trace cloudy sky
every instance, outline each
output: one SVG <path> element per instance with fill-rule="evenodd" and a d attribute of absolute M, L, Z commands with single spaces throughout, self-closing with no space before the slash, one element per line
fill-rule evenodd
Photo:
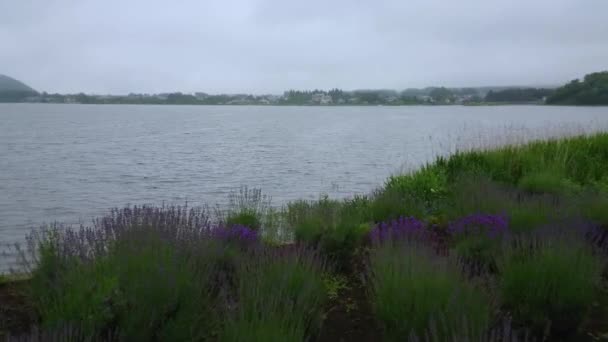
<path fill-rule="evenodd" d="M 40 91 L 61 92 L 114 93 L 180 91 L 279 93 L 286 89 L 337 88 L 345 89 L 422 87 L 432 85 L 458 86 L 559 84 L 590 72 L 608 69 L 608 0 L 376 0 L 372 1 L 342 0 L 229 0 L 215 1 L 193 0 L 0 0 L 0 73 L 17 78 Z"/>

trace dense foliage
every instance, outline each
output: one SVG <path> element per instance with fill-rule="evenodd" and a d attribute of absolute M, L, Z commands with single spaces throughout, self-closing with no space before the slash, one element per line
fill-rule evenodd
<path fill-rule="evenodd" d="M 564 86 L 557 89 L 554 94 L 547 99 L 548 104 L 584 105 L 608 105 L 608 71 L 587 74 L 582 81 L 577 79 L 572 81 Z"/>
<path fill-rule="evenodd" d="M 498 91 L 493 91 L 491 90 L 486 94 L 485 99 L 486 102 L 496 102 L 519 103 L 532 103 L 537 102 L 542 103 L 546 97 L 551 95 L 554 91 L 553 89 L 535 88 L 514 88 Z"/>

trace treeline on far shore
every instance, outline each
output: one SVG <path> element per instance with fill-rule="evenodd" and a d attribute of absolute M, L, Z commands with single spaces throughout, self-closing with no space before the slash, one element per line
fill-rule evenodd
<path fill-rule="evenodd" d="M 442 87 L 410 88 L 400 91 L 384 89 L 376 89 L 347 91 L 342 89 L 320 90 L 289 90 L 280 95 L 226 94 L 210 94 L 202 92 L 188 93 L 179 92 L 152 94 L 133 93 L 126 95 L 98 95 L 81 93 L 75 94 L 52 94 L 45 92 L 39 93 L 28 87 L 13 88 L 0 86 L 0 102 L 59 103 L 102 104 L 141 104 L 226 105 L 318 105 L 331 106 L 348 105 L 353 106 L 366 105 L 469 105 L 508 104 L 544 104 L 567 105 L 608 105 L 608 71 L 587 74 L 582 80 L 574 80 L 559 88 L 507 87 L 486 87 L 452 88 Z"/>

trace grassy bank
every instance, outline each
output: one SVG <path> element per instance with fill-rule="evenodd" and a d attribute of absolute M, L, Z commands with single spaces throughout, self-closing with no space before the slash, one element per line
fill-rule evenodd
<path fill-rule="evenodd" d="M 11 327 L 11 334 L 25 337 L 104 340 L 239 341 L 333 341 L 342 338 L 357 341 L 447 341 L 587 340 L 608 330 L 608 316 L 603 310 L 608 228 L 608 133 L 479 151 L 471 151 L 443 157 L 413 173 L 390 177 L 382 188 L 369 195 L 339 201 L 323 197 L 316 201 L 295 201 L 274 211 L 259 191 L 245 189 L 231 198 L 231 209 L 216 216 L 207 210 L 178 207 L 132 207 L 116 210 L 97 220 L 92 227 L 70 230 L 55 226 L 34 232 L 28 240 L 33 254 L 22 253 L 22 260 L 32 278 L 21 286 L 21 297 L 31 309 L 29 323 Z"/>

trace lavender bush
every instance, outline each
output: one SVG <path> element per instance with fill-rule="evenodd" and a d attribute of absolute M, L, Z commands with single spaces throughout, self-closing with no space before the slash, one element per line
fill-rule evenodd
<path fill-rule="evenodd" d="M 600 285 L 602 271 L 604 267 L 604 258 L 594 250 L 585 238 L 587 229 L 570 229 L 553 226 L 541 229 L 530 235 L 513 237 L 504 242 L 498 264 L 500 273 L 499 288 L 503 308 L 512 313 L 517 323 L 525 325 L 540 333 L 548 326 L 551 334 L 555 335 L 576 333 L 578 327 L 595 298 Z"/>
<path fill-rule="evenodd" d="M 223 280 L 229 277 L 221 273 L 226 271 L 225 267 L 217 267 L 217 263 L 225 258 L 226 251 L 238 246 L 237 251 L 257 242 L 257 234 L 246 227 L 236 226 L 229 228 L 213 226 L 205 210 L 182 207 L 131 207 L 113 211 L 108 215 L 95 221 L 93 226 L 74 229 L 56 225 L 33 233 L 29 238 L 29 243 L 36 252 L 22 258 L 32 272 L 32 299 L 41 317 L 41 328 L 52 330 L 65 325 L 77 326 L 83 334 L 92 338 L 102 338 L 116 332 L 122 340 L 147 339 L 162 337 L 172 340 L 197 340 L 207 338 L 211 332 L 217 332 L 219 297 L 226 289 Z"/>
<path fill-rule="evenodd" d="M 412 336 L 425 336 L 431 331 L 437 335 L 435 340 L 440 341 L 448 339 L 455 330 L 473 340 L 479 339 L 490 329 L 491 305 L 488 295 L 462 277 L 449 258 L 440 256 L 423 241 L 408 239 L 396 244 L 391 241 L 385 241 L 379 244 L 371 251 L 369 272 L 371 285 L 371 296 L 376 315 L 384 330 L 387 339 L 391 341 L 401 341 Z"/>
<path fill-rule="evenodd" d="M 496 238 L 508 232 L 508 220 L 506 215 L 499 215 L 483 214 L 479 214 L 469 215 L 452 222 L 448 226 L 448 231 L 452 236 L 461 237 L 471 235 L 484 235 L 491 238 Z"/>
<path fill-rule="evenodd" d="M 313 251 L 295 246 L 287 246 L 279 249 L 267 248 L 258 250 L 254 256 L 242 262 L 237 268 L 238 285 L 236 298 L 232 304 L 223 330 L 220 337 L 220 341 L 305 341 L 319 330 L 321 313 L 326 297 L 326 292 L 323 280 L 323 274 L 326 270 L 325 262 Z"/>
<path fill-rule="evenodd" d="M 230 226 L 219 226 L 215 227 L 210 230 L 210 236 L 215 239 L 228 243 L 234 243 L 246 246 L 250 246 L 256 244 L 259 240 L 259 235 L 257 231 L 245 226 L 241 225 L 234 225 Z"/>
<path fill-rule="evenodd" d="M 508 218 L 504 215 L 493 215 L 480 213 L 463 217 L 450 223 L 447 230 L 450 237 L 453 248 L 464 272 L 471 276 L 476 276 L 481 275 L 487 272 L 495 272 L 495 255 L 500 245 L 500 239 L 509 234 L 508 225 Z"/>
<path fill-rule="evenodd" d="M 424 222 L 413 217 L 400 217 L 400 218 L 387 222 L 380 223 L 373 227 L 369 235 L 373 244 L 380 244 L 389 241 L 397 241 L 414 237 L 423 237 L 428 233 L 426 230 L 427 224 Z"/>

